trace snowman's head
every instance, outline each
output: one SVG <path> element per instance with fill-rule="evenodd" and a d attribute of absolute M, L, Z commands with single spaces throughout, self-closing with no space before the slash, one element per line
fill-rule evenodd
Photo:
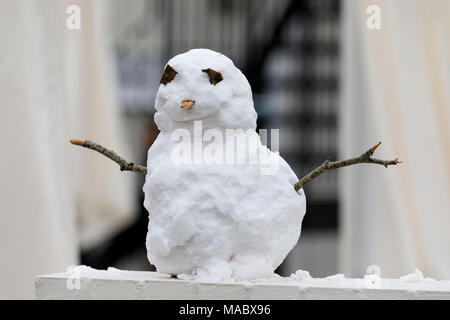
<path fill-rule="evenodd" d="M 257 115 L 254 109 L 251 88 L 246 78 L 240 70 L 236 68 L 231 60 L 218 52 L 206 49 L 194 49 L 185 53 L 177 55 L 168 62 L 161 78 L 161 84 L 158 90 L 155 103 L 156 112 L 155 121 L 161 131 L 166 131 L 181 127 L 185 127 L 198 120 L 203 121 L 203 127 L 220 128 L 230 128 L 255 129 Z"/>

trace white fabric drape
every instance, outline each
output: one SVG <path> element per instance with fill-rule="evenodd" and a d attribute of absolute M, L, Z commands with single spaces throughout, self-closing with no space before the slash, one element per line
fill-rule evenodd
<path fill-rule="evenodd" d="M 0 1 L 0 145 L 1 151 L 0 184 L 0 298 L 34 298 L 34 279 L 36 275 L 64 271 L 68 265 L 78 263 L 79 239 L 87 246 L 94 243 L 132 218 L 134 177 L 120 172 L 115 164 L 99 155 L 69 144 L 69 138 L 88 138 L 109 146 L 130 158 L 117 104 L 115 77 L 110 54 L 104 14 L 108 4 L 102 1 Z M 81 8 L 82 30 L 68 30 L 66 26 L 66 9 L 69 4 L 78 4 Z"/>
<path fill-rule="evenodd" d="M 340 170 L 341 220 L 341 242 L 340 263 L 341 271 L 354 276 L 361 276 L 369 265 L 379 265 L 382 276 L 397 276 L 411 272 L 417 267 L 426 275 L 438 279 L 450 279 L 450 39 L 450 2 L 445 0 L 400 0 L 392 1 L 382 0 L 359 1 L 345 0 L 343 4 L 342 31 L 342 94 L 340 114 L 340 158 L 358 154 L 378 141 L 384 141 L 374 156 L 389 159 L 399 156 L 404 162 L 401 166 L 385 168 L 372 165 L 363 165 Z M 374 4 L 381 8 L 381 30 L 370 30 L 366 27 L 367 7 Z"/>

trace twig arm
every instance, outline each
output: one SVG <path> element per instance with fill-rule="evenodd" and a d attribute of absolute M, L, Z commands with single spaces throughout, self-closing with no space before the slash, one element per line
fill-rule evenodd
<path fill-rule="evenodd" d="M 381 143 L 381 141 L 367 151 L 362 154 L 358 157 L 340 161 L 335 161 L 333 162 L 328 159 L 323 162 L 322 165 L 312 171 L 299 180 L 294 186 L 295 190 L 299 191 L 304 185 L 323 173 L 328 170 L 336 169 L 361 163 L 369 163 L 382 165 L 386 167 L 386 168 L 390 165 L 396 165 L 402 162 L 397 159 L 391 160 L 385 160 L 375 159 L 371 157 L 375 151 Z"/>
<path fill-rule="evenodd" d="M 106 157 L 119 164 L 121 171 L 130 171 L 145 174 L 147 173 L 147 168 L 144 166 L 134 164 L 136 163 L 126 161 L 126 160 L 113 151 L 104 147 L 101 145 L 96 143 L 89 140 L 81 140 L 71 139 L 70 142 L 72 144 L 84 147 L 89 149 L 94 150 L 100 153 Z"/>

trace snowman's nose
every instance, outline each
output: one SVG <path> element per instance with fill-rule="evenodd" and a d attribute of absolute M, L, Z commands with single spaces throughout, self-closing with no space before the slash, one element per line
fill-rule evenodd
<path fill-rule="evenodd" d="M 180 107 L 183 109 L 188 109 L 192 108 L 192 107 L 195 102 L 196 101 L 190 100 L 184 100 L 181 105 Z"/>

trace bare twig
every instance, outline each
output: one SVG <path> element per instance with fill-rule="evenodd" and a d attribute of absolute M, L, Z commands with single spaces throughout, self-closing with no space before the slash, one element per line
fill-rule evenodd
<path fill-rule="evenodd" d="M 323 173 L 328 170 L 335 169 L 352 165 L 362 163 L 370 163 L 384 165 L 386 168 L 390 165 L 396 165 L 403 162 L 397 159 L 391 160 L 383 160 L 371 158 L 374 152 L 382 142 L 379 142 L 367 151 L 362 154 L 358 157 L 340 161 L 335 161 L 333 162 L 327 159 L 322 163 L 322 165 L 312 171 L 299 180 L 294 186 L 295 190 L 299 191 L 304 185 Z"/>
<path fill-rule="evenodd" d="M 82 140 L 70 139 L 70 143 L 90 149 L 94 150 L 98 152 L 112 160 L 118 164 L 119 164 L 121 171 L 130 171 L 145 174 L 147 173 L 147 168 L 144 166 L 134 164 L 136 163 L 129 162 L 124 159 L 113 151 L 106 148 L 101 145 L 91 141 L 87 140 Z"/>

